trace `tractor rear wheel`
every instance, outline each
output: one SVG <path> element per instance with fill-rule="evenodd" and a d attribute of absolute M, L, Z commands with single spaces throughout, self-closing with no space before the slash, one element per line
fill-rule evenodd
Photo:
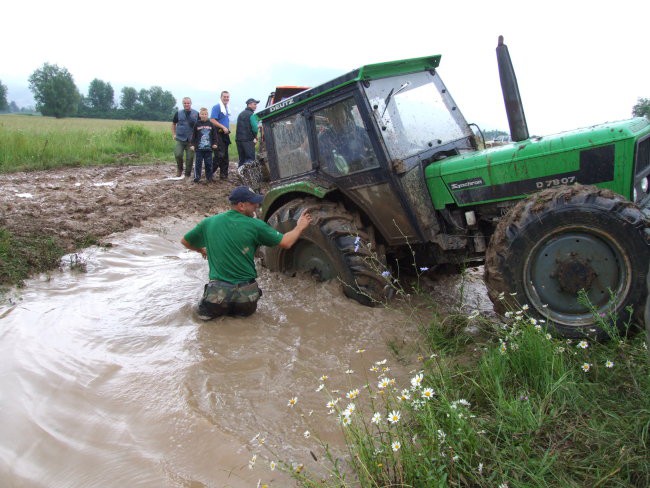
<path fill-rule="evenodd" d="M 278 246 L 271 248 L 265 247 L 262 251 L 263 262 L 270 270 L 288 273 L 307 272 L 320 281 L 324 281 L 338 278 L 342 282 L 345 295 L 364 305 L 372 306 L 384 303 L 389 291 L 386 280 L 382 276 L 385 257 L 379 254 L 372 232 L 368 232 L 361 225 L 358 218 L 347 211 L 342 205 L 331 202 L 307 198 L 294 200 L 281 207 L 270 216 L 268 223 L 280 232 L 285 233 L 293 229 L 300 215 L 305 211 L 309 211 L 313 219 L 312 224 L 304 230 L 299 239 L 290 249 L 283 249 Z"/>
<path fill-rule="evenodd" d="M 501 313 L 528 304 L 533 315 L 547 319 L 551 328 L 564 337 L 574 338 L 588 335 L 605 338 L 608 332 L 598 325 L 602 318 L 616 317 L 615 325 L 622 333 L 630 319 L 640 317 L 647 292 L 646 282 L 650 253 L 650 233 L 647 220 L 635 205 L 611 191 L 587 186 L 577 185 L 558 189 L 547 190 L 532 196 L 516 205 L 498 225 L 486 253 L 485 280 L 489 295 L 497 312 Z M 589 303 L 582 303 L 576 300 L 582 289 Z M 633 316 L 627 308 L 633 307 Z"/>

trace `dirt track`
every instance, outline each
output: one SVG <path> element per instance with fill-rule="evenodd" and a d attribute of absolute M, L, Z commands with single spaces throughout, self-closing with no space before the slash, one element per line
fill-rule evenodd
<path fill-rule="evenodd" d="M 103 237 L 138 225 L 149 218 L 169 216 L 183 217 L 192 214 L 202 214 L 209 215 L 227 206 L 227 196 L 238 183 L 231 167 L 230 180 L 211 184 L 195 184 L 188 180 L 175 180 L 175 163 L 146 166 L 115 166 L 72 168 L 0 175 L 0 225 L 5 227 L 16 236 L 45 236 L 54 238 L 59 246 L 71 253 L 83 242 L 102 241 Z"/>

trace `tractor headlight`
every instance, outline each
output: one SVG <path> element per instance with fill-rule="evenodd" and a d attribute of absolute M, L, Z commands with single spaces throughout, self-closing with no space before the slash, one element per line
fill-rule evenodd
<path fill-rule="evenodd" d="M 640 183 L 641 189 L 644 193 L 648 193 L 649 184 L 648 179 L 648 177 L 644 177 L 641 181 Z"/>

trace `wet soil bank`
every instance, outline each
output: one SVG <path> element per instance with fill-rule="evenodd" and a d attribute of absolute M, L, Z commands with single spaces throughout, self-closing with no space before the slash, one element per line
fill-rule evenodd
<path fill-rule="evenodd" d="M 67 168 L 54 170 L 0 174 L 0 226 L 12 235 L 14 248 L 16 242 L 25 243 L 47 240 L 56 255 L 46 262 L 26 252 L 18 258 L 31 274 L 44 270 L 39 268 L 57 265 L 59 256 L 95 244 L 111 244 L 103 240 L 107 235 L 137 227 L 150 218 L 171 217 L 182 218 L 191 215 L 208 215 L 226 207 L 228 194 L 238 183 L 231 167 L 230 180 L 211 184 L 194 184 L 191 180 L 175 178 L 176 172 L 175 164 L 166 164 Z M 8 273 L 3 273 L 0 285 L 12 284 Z"/>

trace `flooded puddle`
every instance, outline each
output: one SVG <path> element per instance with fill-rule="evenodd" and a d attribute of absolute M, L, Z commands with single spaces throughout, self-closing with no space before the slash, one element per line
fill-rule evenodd
<path fill-rule="evenodd" d="M 0 309 L 0 476 L 4 486 L 45 487 L 252 487 L 260 480 L 273 486 L 293 486 L 290 480 L 260 464 L 249 470 L 252 440 L 261 431 L 282 458 L 306 462 L 314 443 L 302 435 L 308 428 L 335 445 L 342 446 L 335 421 L 325 415 L 327 398 L 315 390 L 324 373 L 332 384 L 362 386 L 362 376 L 345 375 L 347 370 L 366 371 L 372 362 L 393 357 L 387 345 L 390 341 L 417 341 L 417 326 L 409 322 L 408 314 L 397 310 L 365 307 L 343 297 L 335 283 L 321 284 L 298 278 L 290 278 L 260 269 L 259 281 L 264 293 L 254 316 L 202 322 L 192 313 L 207 277 L 207 263 L 196 253 L 188 252 L 179 244 L 180 237 L 196 223 L 174 218 L 111 237 L 112 248 L 91 248 L 67 261 L 86 268 L 85 273 L 70 269 L 31 281 Z M 289 409 L 287 401 L 298 396 L 300 409 Z M 445 283 L 445 292 L 455 287 Z"/>

